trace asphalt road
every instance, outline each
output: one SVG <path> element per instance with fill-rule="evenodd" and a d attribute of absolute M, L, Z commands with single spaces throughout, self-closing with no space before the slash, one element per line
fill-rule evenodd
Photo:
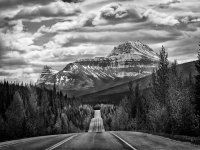
<path fill-rule="evenodd" d="M 0 150 L 126 150 L 130 149 L 135 150 L 200 150 L 200 146 L 197 146 L 190 143 L 177 141 L 162 137 L 144 133 L 128 131 L 105 132 L 103 125 L 103 122 L 101 118 L 101 113 L 97 110 L 94 115 L 94 117 L 91 121 L 89 131 L 86 133 L 70 134 L 62 135 L 48 136 L 31 138 L 19 140 L 0 143 Z"/>
<path fill-rule="evenodd" d="M 1 146 L 2 143 L 0 143 L 0 149 L 3 150 L 46 150 L 44 149 L 51 150 L 125 150 L 132 149 L 118 139 L 109 132 L 105 132 L 99 133 L 94 132 L 88 133 L 90 132 L 86 133 L 80 133 L 72 138 L 73 139 L 68 139 L 73 135 L 60 135 L 52 137 L 38 138 L 28 141 L 23 142 L 23 141 L 12 145 L 12 144 L 5 146 Z M 198 146 L 185 142 L 181 142 L 162 137 L 143 133 L 135 132 L 124 131 L 120 132 L 113 132 L 120 137 L 129 144 L 135 148 L 135 150 L 200 150 L 200 146 Z M 65 140 L 64 142 L 62 141 Z"/>
<path fill-rule="evenodd" d="M 107 132 L 97 133 L 93 132 L 95 133 L 84 133 L 76 137 L 68 142 L 64 143 L 64 144 L 57 148 L 55 149 L 58 150 L 127 150 L 125 145 L 124 145 L 117 139 L 114 136 Z"/>
<path fill-rule="evenodd" d="M 94 115 L 94 119 L 93 117 L 90 123 L 89 131 L 87 132 L 105 132 L 105 130 L 103 124 L 103 119 L 102 121 L 100 110 L 95 110 Z"/>
<path fill-rule="evenodd" d="M 19 140 L 6 142 L 0 143 L 0 150 L 43 150 L 48 148 L 69 137 L 73 135 L 71 134 L 67 134 L 65 135 L 48 136 L 32 138 L 31 138 Z"/>

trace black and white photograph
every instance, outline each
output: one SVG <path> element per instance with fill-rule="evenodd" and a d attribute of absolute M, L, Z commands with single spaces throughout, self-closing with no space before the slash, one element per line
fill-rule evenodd
<path fill-rule="evenodd" d="M 0 150 L 200 150 L 200 0 L 0 0 Z"/>

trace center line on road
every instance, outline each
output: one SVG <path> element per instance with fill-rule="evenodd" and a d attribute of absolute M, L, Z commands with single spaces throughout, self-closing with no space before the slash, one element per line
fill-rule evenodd
<path fill-rule="evenodd" d="M 76 134 L 72 136 L 67 138 L 64 140 L 46 149 L 44 150 L 52 150 L 58 147 L 68 141 L 77 136 L 79 134 Z"/>

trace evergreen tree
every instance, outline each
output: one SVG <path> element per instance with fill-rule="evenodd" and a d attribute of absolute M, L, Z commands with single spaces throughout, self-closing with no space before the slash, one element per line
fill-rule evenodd
<path fill-rule="evenodd" d="M 128 84 L 129 90 L 129 94 L 130 92 L 128 99 L 126 98 L 124 98 L 128 100 L 127 103 L 128 104 L 126 108 L 127 109 L 129 109 L 128 115 L 129 113 L 133 119 L 134 118 L 136 114 L 136 102 L 134 96 L 133 81 L 130 81 Z"/>
<path fill-rule="evenodd" d="M 25 116 L 24 111 L 23 102 L 19 93 L 20 92 L 15 92 L 14 98 L 11 104 L 7 110 L 6 113 L 6 117 L 7 121 L 6 119 L 8 125 L 7 129 L 9 134 L 10 134 L 10 136 L 15 138 L 17 137 L 21 137 L 23 134 L 23 124 Z"/>
<path fill-rule="evenodd" d="M 140 125 L 143 118 L 142 117 L 143 110 L 142 109 L 142 103 L 139 91 L 139 85 L 138 82 L 135 88 L 135 94 L 136 108 L 136 119 L 137 127 L 138 129 Z"/>
<path fill-rule="evenodd" d="M 198 74 L 195 76 L 195 108 L 198 115 L 199 117 L 200 115 L 200 42 L 199 44 L 198 59 L 195 64 L 196 69 Z"/>
<path fill-rule="evenodd" d="M 1 137 L 0 135 L 0 141 L 5 139 L 6 137 L 6 132 L 5 131 L 6 125 L 4 120 L 1 116 L 0 114 L 0 133 Z"/>
<path fill-rule="evenodd" d="M 31 94 L 28 101 L 28 108 L 27 106 L 28 115 L 26 121 L 26 134 L 29 136 L 33 136 L 37 134 L 37 122 L 38 116 L 37 107 L 36 94 L 33 89 L 32 91 L 31 89 Z"/>
<path fill-rule="evenodd" d="M 155 96 L 159 101 L 161 104 L 165 105 L 167 101 L 168 90 L 169 86 L 169 67 L 168 55 L 163 45 L 159 55 L 160 60 L 159 61 L 158 68 L 155 72 L 154 74 L 154 71 L 152 76 L 153 84 L 153 91 Z"/>
<path fill-rule="evenodd" d="M 69 131 L 69 126 L 68 128 L 69 124 L 68 126 L 69 121 L 67 115 L 64 113 L 61 114 L 62 124 L 62 133 L 68 133 Z"/>
<path fill-rule="evenodd" d="M 127 128 L 128 123 L 129 119 L 128 114 L 125 110 L 125 107 L 124 109 L 123 105 L 120 104 L 117 108 L 116 112 L 114 114 L 113 119 L 111 123 L 112 129 L 117 130 L 126 130 Z"/>

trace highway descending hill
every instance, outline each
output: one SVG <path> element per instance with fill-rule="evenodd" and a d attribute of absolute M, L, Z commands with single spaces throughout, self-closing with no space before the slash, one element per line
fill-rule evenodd
<path fill-rule="evenodd" d="M 144 133 L 128 131 L 115 131 L 105 132 L 101 115 L 100 110 L 95 110 L 94 117 L 91 121 L 88 133 L 84 133 L 64 134 L 59 135 L 45 136 L 30 138 L 0 143 L 0 150 L 94 150 L 127 150 L 131 149 L 134 150 L 155 150 L 159 149 L 166 150 L 200 150 L 200 146 L 193 145 L 189 143 L 177 141 L 162 137 Z"/>

